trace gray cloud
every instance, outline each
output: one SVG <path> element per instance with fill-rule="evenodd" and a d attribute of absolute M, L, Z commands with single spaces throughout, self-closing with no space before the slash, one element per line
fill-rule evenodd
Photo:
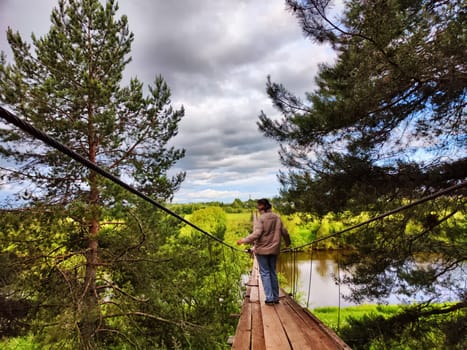
<path fill-rule="evenodd" d="M 278 194 L 276 174 L 280 166 L 276 144 L 262 136 L 255 125 L 261 109 L 274 118 L 278 116 L 265 92 L 266 76 L 271 75 L 273 81 L 281 82 L 299 96 L 313 89 L 313 80 L 319 63 L 332 61 L 334 55 L 328 48 L 315 45 L 304 39 L 296 19 L 286 12 L 283 0 L 258 1 L 202 0 L 179 0 L 175 1 L 155 0 L 120 0 L 120 14 L 128 15 L 130 30 L 136 35 L 131 54 L 132 60 L 125 73 L 125 81 L 134 76 L 151 85 L 156 75 L 161 74 L 167 81 L 172 91 L 172 102 L 177 107 L 183 104 L 186 112 L 179 129 L 179 135 L 171 142 L 174 146 L 186 149 L 187 155 L 172 171 L 187 171 L 187 178 L 181 189 L 175 196 L 176 201 L 220 200 L 229 202 L 236 198 L 246 199 Z M 10 54 L 4 33 L 8 25 L 19 31 L 25 39 L 33 32 L 40 36 L 48 30 L 50 13 L 57 1 L 0 0 L 0 49 Z"/>

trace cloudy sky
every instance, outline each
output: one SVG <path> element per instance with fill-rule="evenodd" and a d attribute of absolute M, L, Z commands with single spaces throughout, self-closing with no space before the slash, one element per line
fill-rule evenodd
<path fill-rule="evenodd" d="M 179 126 L 179 134 L 173 141 L 175 146 L 186 149 L 186 157 L 177 164 L 177 170 L 187 171 L 186 180 L 174 198 L 174 202 L 220 201 L 230 203 L 236 198 L 243 200 L 250 198 L 272 197 L 278 194 L 279 186 L 276 175 L 281 166 L 278 156 L 278 146 L 259 132 L 256 123 L 262 110 L 272 117 L 279 117 L 265 93 L 265 85 L 268 74 L 276 82 L 280 82 L 300 97 L 314 88 L 314 77 L 319 63 L 331 62 L 335 56 L 329 48 L 314 44 L 304 37 L 296 19 L 286 11 L 284 0 L 119 0 L 120 13 L 128 16 L 130 29 L 135 36 L 131 54 L 133 60 L 127 67 L 125 80 L 135 76 L 147 84 L 152 83 L 156 75 L 161 74 L 168 83 L 172 91 L 173 106 L 184 106 L 186 115 Z M 45 34 L 50 26 L 50 14 L 57 0 L 0 0 L 0 49 L 11 57 L 5 34 L 7 26 L 19 31 L 24 39 L 29 39 L 32 32 L 39 36 Z"/>

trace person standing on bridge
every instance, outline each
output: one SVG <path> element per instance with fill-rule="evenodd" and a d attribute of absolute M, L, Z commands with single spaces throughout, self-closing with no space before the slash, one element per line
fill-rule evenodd
<path fill-rule="evenodd" d="M 281 238 L 284 238 L 286 246 L 290 246 L 290 237 L 282 221 L 279 216 L 271 211 L 272 206 L 267 199 L 259 199 L 257 202 L 257 208 L 260 213 L 260 217 L 255 220 L 253 233 L 248 236 L 237 241 L 238 245 L 249 243 L 254 244 L 252 251 L 255 255 L 258 262 L 260 275 L 262 281 L 267 305 L 271 305 L 279 303 L 279 285 L 276 270 L 277 259 L 280 252 Z"/>

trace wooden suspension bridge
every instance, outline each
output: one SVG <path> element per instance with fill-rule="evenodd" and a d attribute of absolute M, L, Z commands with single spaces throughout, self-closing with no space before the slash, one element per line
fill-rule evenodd
<path fill-rule="evenodd" d="M 255 259 L 242 308 L 236 332 L 231 342 L 233 349 L 245 350 L 249 349 L 260 350 L 280 350 L 317 349 L 321 350 L 350 349 L 336 334 L 306 309 L 302 307 L 281 290 L 280 303 L 269 306 L 264 303 L 265 299 L 257 264 Z M 220 240 L 154 200 L 121 180 L 102 168 L 57 141 L 27 122 L 20 119 L 0 106 L 0 117 L 50 146 L 58 150 L 97 173 L 108 179 L 167 213 L 220 243 L 235 250 L 235 248 Z M 323 240 L 335 236 L 412 207 L 467 186 L 465 181 L 429 195 L 406 205 L 384 213 L 366 221 L 319 239 Z M 302 248 L 316 241 L 295 248 Z"/>
<path fill-rule="evenodd" d="M 234 350 L 309 350 L 313 349 L 322 350 L 351 349 L 347 344 L 310 312 L 301 306 L 281 289 L 280 304 L 266 305 L 264 293 L 256 259 L 254 259 L 251 275 L 247 285 L 247 289 L 240 315 L 235 335 L 230 342 Z"/>

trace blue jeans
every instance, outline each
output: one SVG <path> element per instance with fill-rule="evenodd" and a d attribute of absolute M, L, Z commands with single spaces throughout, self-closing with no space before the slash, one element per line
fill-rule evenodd
<path fill-rule="evenodd" d="M 257 253 L 256 257 L 258 262 L 260 275 L 263 285 L 265 296 L 267 302 L 279 301 L 279 287 L 277 275 L 276 270 L 277 255 L 258 255 Z"/>

